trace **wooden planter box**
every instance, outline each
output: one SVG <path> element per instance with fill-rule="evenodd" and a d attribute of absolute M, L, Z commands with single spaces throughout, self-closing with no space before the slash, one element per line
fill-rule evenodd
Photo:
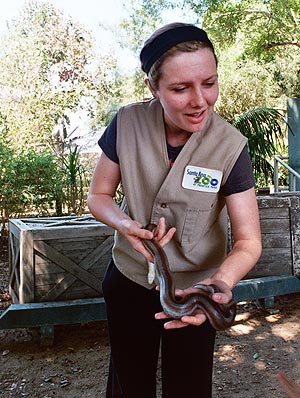
<path fill-rule="evenodd" d="M 31 303 L 59 301 L 102 297 L 102 282 L 105 270 L 111 256 L 114 231 L 109 227 L 95 220 L 89 216 L 81 217 L 62 217 L 58 218 L 14 219 L 9 220 L 10 253 L 9 268 L 9 289 L 14 303 Z M 256 265 L 245 278 L 243 282 L 252 281 L 266 284 L 269 280 L 272 285 L 283 284 L 276 289 L 277 294 L 284 294 L 291 291 L 300 291 L 300 206 L 299 195 L 285 195 L 279 196 L 274 195 L 258 197 L 263 246 L 262 256 Z M 242 283 L 242 287 L 250 298 L 256 297 L 258 288 L 256 284 L 252 289 Z M 272 295 L 263 291 L 260 296 L 265 297 Z M 229 240 L 229 248 L 232 246 Z M 245 295 L 243 290 L 241 297 Z M 291 283 L 296 285 L 290 287 Z"/>
<path fill-rule="evenodd" d="M 105 270 L 110 258 L 114 232 L 111 228 L 97 221 L 91 216 L 76 217 L 9 219 L 9 289 L 14 303 L 24 303 L 60 301 L 77 299 L 102 297 L 102 282 Z"/>
<path fill-rule="evenodd" d="M 244 279 L 289 275 L 297 277 L 300 277 L 300 209 L 299 196 L 291 196 L 284 194 L 281 196 L 262 196 L 257 198 L 259 210 L 262 239 L 262 254 L 260 259 L 256 265 L 248 274 Z"/>

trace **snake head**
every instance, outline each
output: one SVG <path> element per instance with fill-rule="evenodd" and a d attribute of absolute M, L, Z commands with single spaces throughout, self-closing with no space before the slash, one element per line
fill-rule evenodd
<path fill-rule="evenodd" d="M 148 224 L 143 228 L 148 230 L 149 230 L 149 231 L 154 233 L 154 232 L 157 227 L 157 225 L 153 223 L 150 223 Z"/>
<path fill-rule="evenodd" d="M 211 297 L 214 293 L 218 293 L 221 292 L 220 288 L 216 285 L 213 284 L 209 285 L 201 284 L 197 284 L 192 286 L 200 291 L 198 292 L 208 297 Z"/>

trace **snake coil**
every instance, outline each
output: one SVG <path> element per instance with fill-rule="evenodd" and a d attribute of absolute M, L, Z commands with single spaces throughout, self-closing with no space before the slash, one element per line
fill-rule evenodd
<path fill-rule="evenodd" d="M 236 302 L 233 300 L 226 304 L 219 304 L 212 300 L 212 295 L 220 291 L 217 285 L 208 285 L 198 284 L 192 287 L 199 289 L 198 293 L 193 293 L 183 297 L 175 297 L 175 288 L 166 254 L 162 247 L 153 239 L 148 241 L 147 239 L 143 241 L 144 246 L 153 257 L 155 269 L 155 273 L 160 287 L 160 302 L 165 313 L 174 319 L 180 319 L 184 316 L 193 315 L 198 308 L 204 313 L 211 324 L 216 330 L 224 330 L 232 326 L 236 315 Z M 147 224 L 146 229 L 153 231 L 157 227 L 153 224 Z"/>

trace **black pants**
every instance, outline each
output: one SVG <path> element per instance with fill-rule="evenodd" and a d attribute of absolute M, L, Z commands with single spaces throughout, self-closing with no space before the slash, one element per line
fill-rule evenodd
<path fill-rule="evenodd" d="M 156 374 L 160 346 L 161 352 L 162 388 L 163 398 L 210 398 L 212 387 L 212 374 L 215 331 L 208 322 L 199 327 L 189 326 L 181 329 L 167 330 L 163 328 L 164 321 L 155 320 L 154 313 L 162 311 L 159 299 L 159 293 L 155 290 L 149 290 L 129 280 L 110 262 L 103 283 L 103 291 L 106 303 L 111 349 L 111 357 L 106 398 L 156 398 Z"/>

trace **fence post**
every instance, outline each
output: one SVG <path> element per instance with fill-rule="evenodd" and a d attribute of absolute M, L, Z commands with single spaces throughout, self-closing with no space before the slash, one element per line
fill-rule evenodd
<path fill-rule="evenodd" d="M 287 98 L 287 105 L 288 123 L 290 127 L 288 130 L 288 148 L 289 164 L 296 172 L 300 174 L 300 98 Z M 296 180 L 296 187 L 292 187 L 290 186 L 290 190 L 293 189 L 300 191 L 300 180 Z M 291 183 L 291 179 L 290 179 L 290 185 Z"/>

